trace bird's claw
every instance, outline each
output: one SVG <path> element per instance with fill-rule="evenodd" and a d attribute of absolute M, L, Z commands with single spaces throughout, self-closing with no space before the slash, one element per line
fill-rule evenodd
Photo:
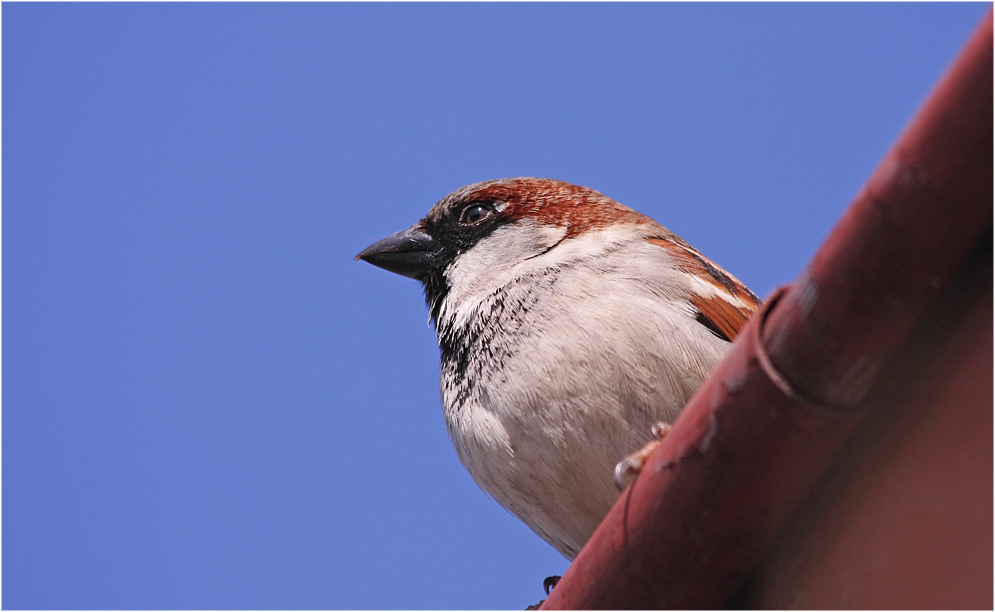
<path fill-rule="evenodd" d="M 550 576 L 545 578 L 543 582 L 543 587 L 546 594 L 548 596 L 552 590 L 560 580 L 562 576 Z"/>
<path fill-rule="evenodd" d="M 546 594 L 548 596 L 552 590 L 562 577 L 560 576 L 549 576 L 543 580 L 543 587 Z M 536 604 L 528 606 L 525 610 L 539 610 L 542 605 L 546 600 L 544 599 Z"/>
<path fill-rule="evenodd" d="M 613 474 L 615 484 L 621 490 L 625 488 L 627 477 L 640 474 L 646 462 L 670 430 L 671 426 L 663 421 L 652 424 L 651 431 L 656 439 L 651 441 L 638 451 L 627 456 L 616 464 Z"/>

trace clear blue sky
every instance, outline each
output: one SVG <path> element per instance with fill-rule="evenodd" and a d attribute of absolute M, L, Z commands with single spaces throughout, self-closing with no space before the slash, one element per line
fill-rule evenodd
<path fill-rule="evenodd" d="M 521 175 L 559 178 L 594 188 L 661 221 L 764 295 L 797 275 L 990 5 L 976 4 L 3 4 L 2 9 L 2 502 L 3 607 L 8 608 L 521 608 L 542 598 L 542 578 L 565 571 L 567 561 L 481 492 L 460 465 L 445 434 L 439 397 L 436 344 L 417 283 L 351 260 L 375 239 L 410 225 L 451 189 L 480 180 Z"/>

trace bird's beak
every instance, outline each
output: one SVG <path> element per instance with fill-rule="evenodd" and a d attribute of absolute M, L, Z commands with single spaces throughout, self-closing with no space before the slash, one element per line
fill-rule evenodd
<path fill-rule="evenodd" d="M 439 245 L 416 225 L 410 228 L 386 237 L 366 248 L 356 256 L 355 260 L 362 260 L 391 272 L 415 279 L 422 279 L 436 266 L 439 253 Z"/>

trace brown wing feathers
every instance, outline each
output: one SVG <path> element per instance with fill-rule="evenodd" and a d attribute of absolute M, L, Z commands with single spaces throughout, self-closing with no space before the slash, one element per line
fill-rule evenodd
<path fill-rule="evenodd" d="M 693 292 L 690 300 L 697 312 L 695 319 L 719 337 L 729 341 L 733 341 L 759 306 L 759 299 L 745 286 L 691 248 L 664 238 L 652 238 L 648 241 L 667 249 L 681 268 L 713 288 L 715 293 L 711 295 L 704 295 Z"/>
<path fill-rule="evenodd" d="M 705 298 L 695 295 L 690 299 L 697 311 L 696 319 L 719 337 L 731 342 L 745 325 L 753 311 L 738 308 L 721 298 Z"/>

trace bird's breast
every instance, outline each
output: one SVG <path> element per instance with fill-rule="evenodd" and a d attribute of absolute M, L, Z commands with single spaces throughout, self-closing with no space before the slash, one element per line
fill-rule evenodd
<path fill-rule="evenodd" d="M 662 420 L 670 423 L 721 356 L 720 342 L 697 323 L 684 303 L 632 274 L 614 274 L 609 261 L 603 266 L 520 279 L 487 294 L 455 304 L 444 304 L 437 325 L 441 355 L 441 388 L 447 426 L 458 456 L 480 486 L 568 557 L 577 551 L 619 495 L 611 479 L 614 464 L 649 440 L 652 423 Z"/>

